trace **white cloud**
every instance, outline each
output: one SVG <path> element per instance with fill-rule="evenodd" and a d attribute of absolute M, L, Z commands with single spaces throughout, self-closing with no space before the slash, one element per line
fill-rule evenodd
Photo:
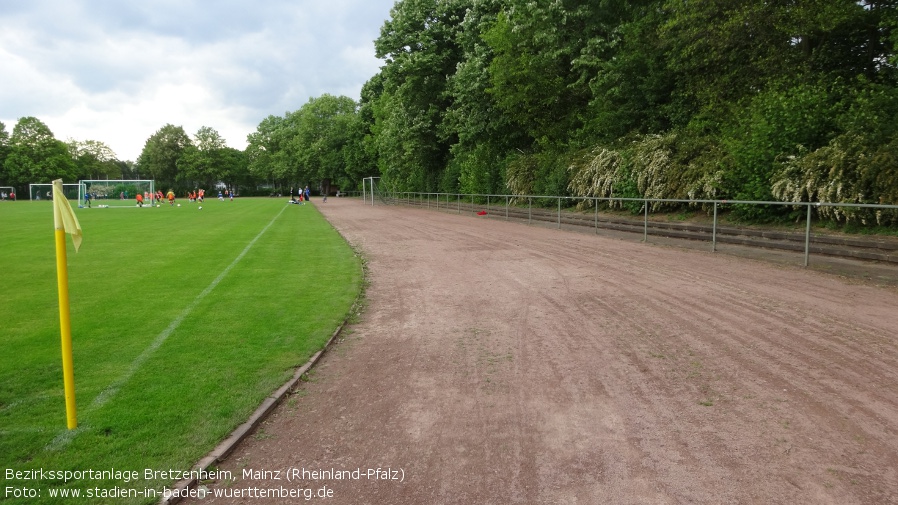
<path fill-rule="evenodd" d="M 381 62 L 375 58 L 373 43 L 395 0 L 268 1 L 228 0 L 216 2 L 161 0 L 122 3 L 115 0 L 81 0 L 65 2 L 36 0 L 0 6 L 0 116 L 10 132 L 20 116 L 34 116 L 46 123 L 59 139 L 98 140 L 107 143 L 121 159 L 136 159 L 148 137 L 167 123 L 183 126 L 191 136 L 203 125 L 217 129 L 233 148 L 244 148 L 246 136 L 269 114 L 280 115 L 299 108 L 312 97 L 327 93 L 357 98 L 363 84 L 380 69 Z"/>

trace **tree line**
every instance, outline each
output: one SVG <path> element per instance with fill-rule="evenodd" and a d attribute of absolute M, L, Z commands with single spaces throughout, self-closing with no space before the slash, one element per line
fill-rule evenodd
<path fill-rule="evenodd" d="M 771 3 L 752 0 L 560 0 L 539 3 L 528 0 L 406 0 L 396 3 L 375 44 L 386 65 L 363 88 L 361 113 L 368 116 L 370 146 L 384 182 L 399 190 L 663 198 L 898 203 L 898 11 L 895 0 L 791 0 Z M 737 208 L 746 218 L 770 218 L 779 209 Z M 844 210 L 826 210 L 831 218 L 846 218 Z"/>
<path fill-rule="evenodd" d="M 249 185 L 319 184 L 355 189 L 363 176 L 382 176 L 382 184 L 394 190 L 616 197 L 898 203 L 898 0 L 789 0 L 775 3 L 750 0 L 552 0 L 399 0 L 375 41 L 376 54 L 385 64 L 363 85 L 360 101 L 328 95 L 313 98 L 296 111 L 265 118 L 249 136 L 246 151 L 226 152 L 210 128 L 190 138 L 178 127 L 166 125 L 150 139 L 134 166 L 163 181 L 220 180 Z M 825 218 L 895 221 L 895 214 L 821 208 Z M 781 217 L 782 208 L 736 208 L 745 219 Z M 13 175 L 15 141 L 0 137 L 7 175 Z M 95 167 L 93 146 L 80 146 L 82 163 Z"/>
<path fill-rule="evenodd" d="M 19 194 L 28 194 L 25 190 L 30 183 L 46 183 L 58 178 L 67 183 L 88 179 L 155 179 L 161 188 L 183 189 L 199 187 L 211 187 L 218 182 L 224 182 L 231 188 L 243 183 L 250 189 L 257 184 L 248 177 L 244 152 L 227 146 L 217 131 L 209 127 L 201 127 L 192 140 L 181 127 L 167 124 L 148 139 L 138 161 L 120 160 L 109 146 L 102 141 L 92 140 L 81 141 L 70 139 L 66 142 L 58 140 L 46 124 L 34 117 L 23 117 L 18 120 L 11 134 L 7 132 L 4 124 L 0 121 L 0 184 L 16 187 Z"/>
<path fill-rule="evenodd" d="M 224 138 L 213 127 L 203 126 L 192 137 L 180 126 L 166 124 L 148 138 L 136 161 L 120 161 L 110 147 L 101 141 L 57 140 L 47 125 L 35 117 L 20 117 L 10 135 L 0 121 L 0 185 L 15 186 L 21 195 L 30 183 L 44 183 L 60 177 L 66 182 L 88 179 L 154 179 L 159 187 L 180 191 L 223 184 L 243 195 L 285 192 L 288 187 L 311 186 L 316 191 L 350 190 L 359 184 L 361 174 L 368 174 L 373 163 L 365 160 L 357 104 L 353 99 L 326 95 L 311 99 L 299 109 L 282 117 L 269 116 L 247 137 L 248 145 L 244 151 L 228 147 Z"/>

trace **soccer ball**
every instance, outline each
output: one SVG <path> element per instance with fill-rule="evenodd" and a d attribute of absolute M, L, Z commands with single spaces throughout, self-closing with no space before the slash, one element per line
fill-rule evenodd
<path fill-rule="evenodd" d="M 202 210 L 202 206 L 200 206 L 199 205 L 198 210 Z"/>
<path fill-rule="evenodd" d="M 158 204 L 155 206 L 158 208 L 161 206 Z"/>
<path fill-rule="evenodd" d="M 182 204 L 177 204 L 177 207 L 180 207 L 181 205 Z"/>

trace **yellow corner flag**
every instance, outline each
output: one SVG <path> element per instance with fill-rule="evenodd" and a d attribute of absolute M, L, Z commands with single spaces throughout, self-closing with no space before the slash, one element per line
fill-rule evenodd
<path fill-rule="evenodd" d="M 63 192 L 62 180 L 58 179 L 53 182 L 53 199 L 58 288 L 63 368 L 67 423 L 67 427 L 71 430 L 77 427 L 72 349 L 71 327 L 69 301 L 66 245 L 65 240 L 65 234 L 70 233 L 77 253 L 80 247 L 82 236 L 81 228 L 68 201 Z"/>
<path fill-rule="evenodd" d="M 80 248 L 82 237 L 82 231 L 79 223 L 68 201 L 64 195 L 62 179 L 53 180 L 54 225 L 56 230 L 62 230 L 72 235 L 73 243 L 77 253 Z"/>

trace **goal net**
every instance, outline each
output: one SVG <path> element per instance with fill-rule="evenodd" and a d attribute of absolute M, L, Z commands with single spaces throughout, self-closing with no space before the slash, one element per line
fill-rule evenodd
<path fill-rule="evenodd" d="M 52 201 L 53 186 L 52 183 L 38 183 L 34 184 L 29 184 L 29 200 L 39 200 Z M 79 195 L 78 184 L 71 183 L 73 184 L 63 184 L 63 192 L 67 199 L 72 200 L 76 200 Z"/>
<path fill-rule="evenodd" d="M 15 196 L 15 189 L 10 186 L 0 186 L 0 200 L 11 200 L 13 194 Z"/>
<path fill-rule="evenodd" d="M 395 204 L 396 200 L 395 195 L 386 186 L 381 183 L 380 177 L 368 177 L 363 179 L 363 198 L 366 203 L 370 202 L 373 206 L 375 198 L 376 198 L 385 204 Z"/>
<path fill-rule="evenodd" d="M 128 207 L 136 207 L 136 194 L 141 194 L 144 198 L 144 207 L 152 204 L 155 192 L 154 180 L 81 180 L 78 186 L 78 202 L 80 207 L 87 206 L 86 196 L 90 194 L 91 206 Z"/>

